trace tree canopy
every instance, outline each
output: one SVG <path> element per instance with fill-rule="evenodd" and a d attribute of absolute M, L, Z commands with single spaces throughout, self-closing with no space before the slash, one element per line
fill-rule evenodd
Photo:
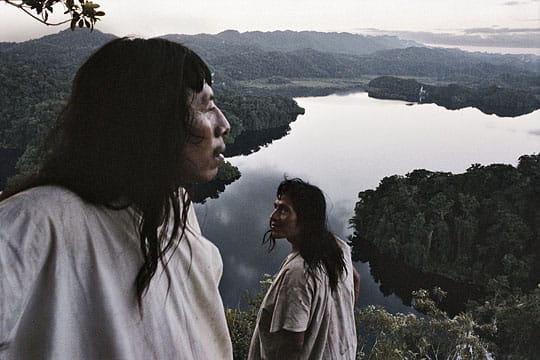
<path fill-rule="evenodd" d="M 520 156 L 518 167 L 501 164 L 485 166 L 474 164 L 463 174 L 415 170 L 405 176 L 394 175 L 383 179 L 376 190 L 361 191 L 351 223 L 355 230 L 352 240 L 353 248 L 359 248 L 363 241 L 373 245 L 382 253 L 392 258 L 402 259 L 407 265 L 424 272 L 438 274 L 460 282 L 483 286 L 496 276 L 507 276 L 513 285 L 525 289 L 535 288 L 538 280 L 537 276 L 540 265 L 539 247 L 540 215 L 540 154 Z"/>
<path fill-rule="evenodd" d="M 42 23 L 49 26 L 58 26 L 69 22 L 71 30 L 74 30 L 77 26 L 81 28 L 86 27 L 92 29 L 97 21 L 106 13 L 97 9 L 101 6 L 91 1 L 83 0 L 2 0 L 8 4 L 18 8 L 29 16 Z M 50 16 L 58 4 L 62 4 L 64 9 L 63 15 L 67 18 L 56 22 L 50 22 Z"/>

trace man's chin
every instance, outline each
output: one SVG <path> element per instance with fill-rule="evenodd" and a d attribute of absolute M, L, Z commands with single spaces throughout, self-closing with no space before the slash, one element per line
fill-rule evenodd
<path fill-rule="evenodd" d="M 194 177 L 194 183 L 199 184 L 204 184 L 209 182 L 213 180 L 217 175 L 218 169 L 216 168 L 215 170 L 211 170 L 207 172 L 199 174 L 198 175 Z"/>

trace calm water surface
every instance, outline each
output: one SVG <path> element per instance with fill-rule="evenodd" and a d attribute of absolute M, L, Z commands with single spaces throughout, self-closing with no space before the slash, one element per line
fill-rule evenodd
<path fill-rule="evenodd" d="M 408 106 L 405 102 L 371 99 L 364 92 L 339 96 L 296 98 L 297 103 L 306 109 L 306 113 L 291 124 L 291 129 L 288 135 L 253 154 L 233 157 L 228 160 L 241 170 L 242 178 L 228 186 L 218 199 L 209 200 L 196 208 L 203 233 L 219 247 L 223 258 L 224 268 L 221 290 L 225 306 L 235 308 L 242 306 L 245 290 L 256 291 L 263 273 L 274 274 L 291 247 L 285 240 L 279 240 L 275 250 L 269 254 L 260 244 L 264 233 L 268 228 L 268 217 L 272 210 L 277 186 L 284 176 L 302 178 L 320 187 L 325 191 L 329 204 L 329 221 L 331 229 L 343 239 L 353 232 L 348 227 L 348 221 L 352 216 L 358 192 L 375 188 L 383 177 L 398 174 L 402 175 L 419 168 L 457 173 L 464 172 L 473 162 L 487 165 L 493 163 L 517 164 L 518 156 L 540 152 L 540 111 L 515 118 L 501 118 L 470 108 L 452 111 L 430 104 Z M 369 264 L 355 263 L 362 278 L 360 306 L 379 304 L 394 312 L 411 310 L 395 295 L 384 296 L 370 274 Z"/>

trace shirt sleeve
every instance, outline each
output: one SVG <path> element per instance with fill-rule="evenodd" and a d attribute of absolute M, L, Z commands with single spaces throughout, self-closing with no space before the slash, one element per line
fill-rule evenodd
<path fill-rule="evenodd" d="M 281 330 L 285 330 L 293 332 L 303 332 L 307 330 L 310 321 L 312 304 L 314 296 L 314 283 L 310 276 L 308 276 L 304 269 L 300 267 L 293 267 L 284 273 L 276 290 L 274 305 L 270 327 L 270 332 L 273 333 Z"/>
<path fill-rule="evenodd" d="M 33 216 L 16 202 L 12 207 L 8 198 L 0 208 L 0 344 L 0 351 L 9 345 L 14 333 L 17 324 L 21 317 L 37 278 L 49 253 L 50 237 L 44 234 L 46 226 L 37 225 Z"/>

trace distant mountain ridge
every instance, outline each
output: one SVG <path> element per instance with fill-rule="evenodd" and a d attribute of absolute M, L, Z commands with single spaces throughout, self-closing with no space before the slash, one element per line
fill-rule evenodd
<path fill-rule="evenodd" d="M 258 48 L 264 51 L 270 51 L 289 52 L 306 49 L 311 49 L 319 52 L 356 55 L 366 55 L 382 50 L 415 46 L 423 46 L 422 44 L 412 41 L 400 39 L 394 36 L 370 36 L 348 33 L 305 31 L 298 32 L 289 30 L 268 32 L 254 31 L 241 33 L 235 30 L 227 30 L 214 35 L 203 34 L 193 35 L 168 34 L 161 37 L 189 44 L 203 44 L 221 46 L 226 45 L 243 49 Z"/>
<path fill-rule="evenodd" d="M 59 49 L 94 49 L 117 37 L 112 34 L 106 33 L 96 30 L 91 31 L 85 28 L 81 28 L 74 31 L 67 29 L 54 34 L 44 36 L 39 38 L 21 42 L 0 42 L 0 52 L 7 51 L 11 51 L 21 49 L 30 49 L 34 46 L 44 46 L 55 47 Z"/>

